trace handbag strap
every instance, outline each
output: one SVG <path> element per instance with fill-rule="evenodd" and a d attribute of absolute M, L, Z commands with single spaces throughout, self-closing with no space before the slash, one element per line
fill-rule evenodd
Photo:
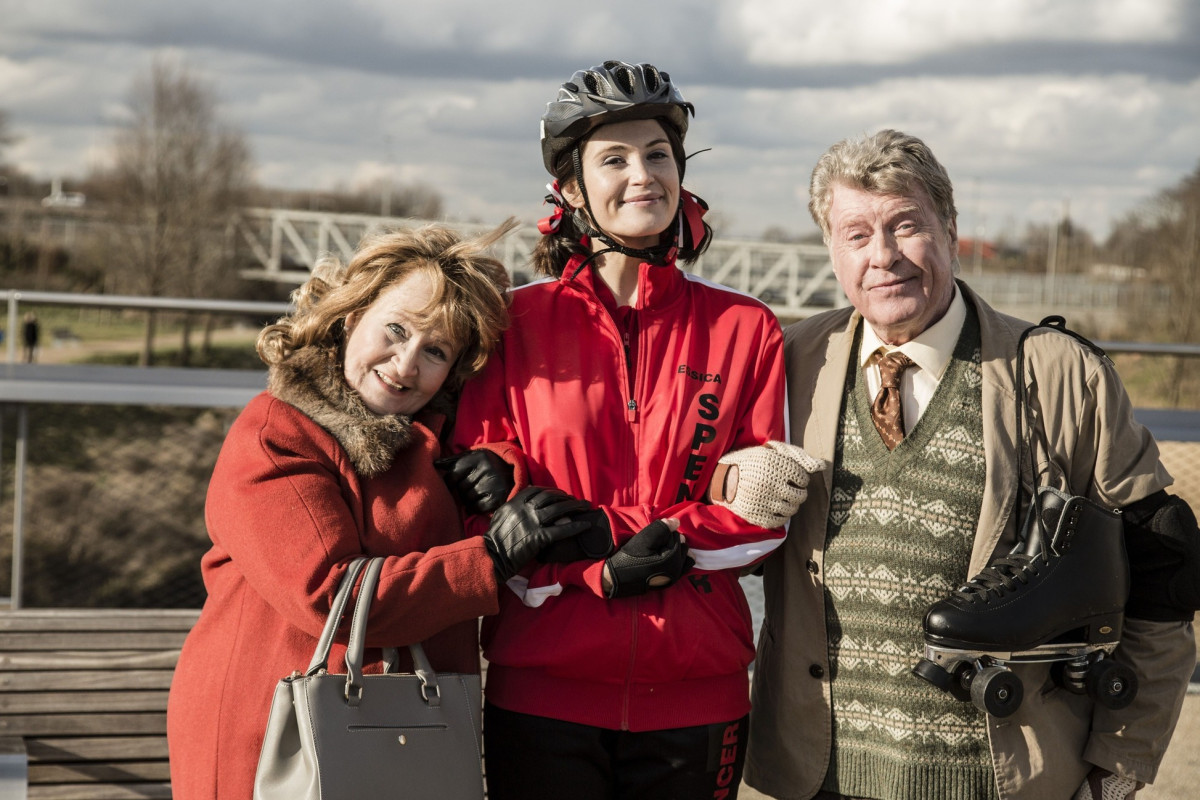
<path fill-rule="evenodd" d="M 362 671 L 368 616 L 384 560 L 381 556 L 369 560 L 359 591 L 351 623 L 350 636 L 345 658 L 347 670 L 345 693 L 346 700 L 352 706 L 357 706 L 361 701 L 363 688 Z M 440 705 L 440 692 L 436 674 L 426 656 L 420 643 L 408 645 L 414 665 L 414 671 L 420 679 L 422 696 L 427 703 L 433 706 Z"/>
<path fill-rule="evenodd" d="M 368 559 L 360 556 L 349 564 L 333 600 L 329 615 L 315 650 L 306 675 L 311 676 L 326 668 L 331 648 L 353 588 Z"/>

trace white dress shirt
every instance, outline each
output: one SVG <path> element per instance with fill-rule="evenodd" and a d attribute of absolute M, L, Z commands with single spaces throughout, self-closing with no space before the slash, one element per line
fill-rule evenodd
<path fill-rule="evenodd" d="M 955 286 L 955 294 L 947 311 L 940 320 L 912 340 L 898 347 L 892 347 L 883 343 L 869 324 L 865 324 L 858 359 L 867 382 L 868 396 L 873 399 L 880 389 L 879 367 L 873 363 L 872 356 L 879 349 L 886 353 L 898 350 L 910 358 L 915 364 L 903 373 L 901 380 L 901 403 L 905 433 L 912 431 L 928 405 L 951 359 L 966 317 L 965 300 Z"/>

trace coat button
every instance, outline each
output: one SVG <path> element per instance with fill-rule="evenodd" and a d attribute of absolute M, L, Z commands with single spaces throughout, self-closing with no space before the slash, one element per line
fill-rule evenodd
<path fill-rule="evenodd" d="M 814 575 L 817 575 L 819 571 L 819 567 L 816 561 L 812 559 L 810 559 L 806 562 L 806 566 L 809 572 Z"/>
<path fill-rule="evenodd" d="M 810 675 L 815 678 L 822 678 L 824 674 L 824 668 L 819 664 L 812 664 L 809 669 Z"/>

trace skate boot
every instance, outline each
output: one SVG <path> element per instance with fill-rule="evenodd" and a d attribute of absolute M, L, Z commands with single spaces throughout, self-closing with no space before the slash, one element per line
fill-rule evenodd
<path fill-rule="evenodd" d="M 1055 680 L 1066 689 L 1090 696 L 1094 701 L 1112 709 L 1126 707 L 1137 693 L 1136 676 L 1129 668 L 1109 658 L 1121 638 L 1124 608 L 1129 593 L 1129 573 L 1120 515 L 1102 508 L 1084 498 L 1042 487 L 1025 522 L 1019 544 L 1006 556 L 999 558 L 947 598 L 932 605 L 925 618 L 925 655 L 913 668 L 914 674 L 963 701 L 969 700 L 992 716 L 1007 717 L 1019 709 L 1023 696 L 1022 681 L 1008 666 L 1015 663 L 1052 662 Z"/>

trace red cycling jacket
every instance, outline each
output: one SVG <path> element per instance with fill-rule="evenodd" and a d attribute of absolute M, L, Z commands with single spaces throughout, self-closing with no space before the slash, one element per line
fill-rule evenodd
<path fill-rule="evenodd" d="M 785 394 L 781 331 L 773 313 L 757 299 L 666 266 L 641 265 L 636 306 L 617 310 L 608 290 L 590 269 L 574 275 L 583 259 L 576 255 L 559 279 L 546 279 L 512 290 L 512 325 L 482 374 L 466 383 L 453 436 L 456 449 L 513 444 L 524 455 L 530 484 L 556 487 L 605 510 L 618 546 L 655 519 L 676 517 L 696 566 L 672 587 L 629 598 L 606 600 L 600 585 L 602 561 L 537 565 L 511 580 L 501 592 L 500 613 L 483 621 L 488 701 L 509 710 L 607 728 L 643 731 L 733 721 L 749 711 L 747 668 L 754 655 L 749 609 L 738 580 L 741 569 L 762 559 L 782 543 L 784 530 L 755 527 L 729 510 L 701 502 L 718 458 L 728 451 L 784 437 Z M 470 521 L 476 534 L 486 520 Z"/>

